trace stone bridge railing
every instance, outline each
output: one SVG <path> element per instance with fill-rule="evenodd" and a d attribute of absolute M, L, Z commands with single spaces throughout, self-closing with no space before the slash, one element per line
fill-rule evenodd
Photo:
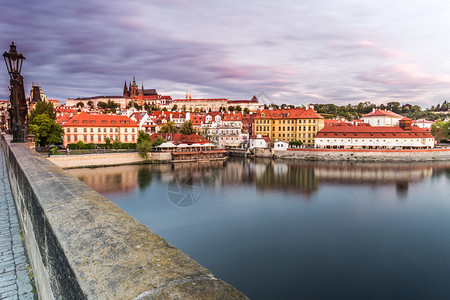
<path fill-rule="evenodd" d="M 11 136 L 2 135 L 2 145 L 6 158 L 9 176 L 35 277 L 39 295 L 44 299 L 247 299 L 247 297 L 223 281 L 214 277 L 210 272 L 134 219 L 108 200 L 40 155 L 23 144 L 16 143 L 11 144 Z"/>

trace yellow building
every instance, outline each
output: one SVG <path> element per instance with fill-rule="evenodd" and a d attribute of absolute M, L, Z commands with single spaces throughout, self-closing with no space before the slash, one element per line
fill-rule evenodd
<path fill-rule="evenodd" d="M 292 109 L 265 109 L 257 113 L 254 125 L 254 131 L 256 135 L 260 134 L 264 136 L 268 136 L 272 142 L 280 141 L 284 141 L 288 142 L 296 140 L 301 141 L 303 145 L 310 146 L 314 146 L 314 138 L 318 131 L 324 127 L 324 118 L 311 108 L 294 108 Z"/>

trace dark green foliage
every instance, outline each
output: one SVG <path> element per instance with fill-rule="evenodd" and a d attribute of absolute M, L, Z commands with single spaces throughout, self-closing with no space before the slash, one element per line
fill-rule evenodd
<path fill-rule="evenodd" d="M 180 129 L 180 133 L 187 135 L 193 134 L 195 133 L 195 129 L 194 131 L 192 120 L 188 120 L 184 122 Z"/>

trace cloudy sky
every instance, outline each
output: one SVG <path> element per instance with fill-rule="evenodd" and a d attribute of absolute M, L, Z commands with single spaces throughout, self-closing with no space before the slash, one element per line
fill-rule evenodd
<path fill-rule="evenodd" d="M 249 0 L 244 1 L 160 0 L 147 1 L 141 0 L 116 1 L 82 0 L 72 1 L 0 0 L 0 49 L 8 50 L 11 40 L 15 42 L 19 50 L 26 58 L 23 68 L 27 96 L 33 82 L 39 82 L 48 97 L 64 101 L 66 98 L 121 94 L 125 80 L 130 81 L 134 75 L 137 82 L 147 88 L 156 88 L 160 94 L 182 99 L 189 90 L 194 98 L 219 97 L 234 99 L 249 99 L 255 94 L 268 101 L 297 104 L 320 103 L 333 103 L 341 105 L 369 101 L 379 104 L 394 101 L 429 107 L 450 98 L 450 1 L 381 0 L 377 1 L 351 0 L 282 0 L 275 1 Z M 4 66 L 0 76 L 0 99 L 8 99 L 8 75 Z"/>

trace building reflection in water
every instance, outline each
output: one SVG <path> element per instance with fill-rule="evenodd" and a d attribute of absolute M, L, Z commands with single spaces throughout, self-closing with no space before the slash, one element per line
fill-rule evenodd
<path fill-rule="evenodd" d="M 213 188 L 217 190 L 222 190 L 241 185 L 254 185 L 259 192 L 281 191 L 306 195 L 310 195 L 320 188 L 321 184 L 370 185 L 379 186 L 379 185 L 394 186 L 399 196 L 406 195 L 411 182 L 417 182 L 443 172 L 450 174 L 450 162 L 420 163 L 381 163 L 319 162 L 284 160 L 231 158 L 226 162 L 208 162 L 144 165 L 124 166 L 94 169 L 79 169 L 67 170 L 72 174 L 99 192 L 108 194 L 119 193 L 127 193 L 135 189 L 147 189 L 152 183 L 168 185 L 176 177 L 182 181 L 187 180 L 193 185 Z"/>

